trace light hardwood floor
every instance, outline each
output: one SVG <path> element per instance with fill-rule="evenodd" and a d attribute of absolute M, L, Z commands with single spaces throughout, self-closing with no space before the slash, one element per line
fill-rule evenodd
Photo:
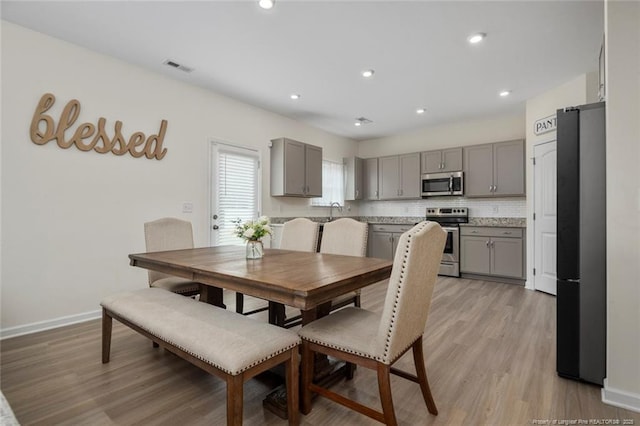
<path fill-rule="evenodd" d="M 426 365 L 432 391 L 440 413 L 437 417 L 428 413 L 417 385 L 392 376 L 392 387 L 396 414 L 401 425 L 526 425 L 541 420 L 620 420 L 628 419 L 640 426 L 640 414 L 603 404 L 600 400 L 600 388 L 559 378 L 555 372 L 555 298 L 514 285 L 439 277 L 424 338 Z M 100 321 L 90 322 L 1 341 L 0 386 L 22 425 L 217 425 L 225 423 L 225 388 L 224 383 L 165 351 L 153 348 L 148 340 L 114 321 L 111 363 L 101 364 Z M 278 425 L 287 423 L 262 408 L 262 400 L 278 380 L 277 375 L 267 374 L 245 384 L 244 407 L 245 425 Z M 309 416 L 302 416 L 302 425 L 374 425 L 379 423 L 318 397 Z M 332 388 L 364 403 L 379 407 L 375 372 L 359 368 L 353 381 L 339 383 Z M 380 311 L 387 287 L 382 283 L 363 290 L 363 308 Z M 413 371 L 410 353 L 397 363 L 398 367 Z M 247 308 L 265 303 L 247 298 Z M 224 296 L 228 307 L 233 303 L 234 295 L 230 293 Z"/>

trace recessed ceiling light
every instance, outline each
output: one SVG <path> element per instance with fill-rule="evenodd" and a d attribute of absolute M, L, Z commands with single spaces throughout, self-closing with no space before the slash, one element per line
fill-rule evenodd
<path fill-rule="evenodd" d="M 354 124 L 354 125 L 359 127 L 360 126 L 363 124 L 359 121 L 356 121 Z"/>
<path fill-rule="evenodd" d="M 509 94 L 510 96 L 511 91 L 506 90 L 499 92 L 499 96 L 504 97 L 508 96 Z"/>
<path fill-rule="evenodd" d="M 260 7 L 267 10 L 273 8 L 275 1 L 276 0 L 259 0 L 258 3 Z"/>
<path fill-rule="evenodd" d="M 426 110 L 425 108 L 418 108 L 417 110 L 416 108 L 416 113 L 419 114 L 423 114 L 427 111 Z"/>
<path fill-rule="evenodd" d="M 477 33 L 468 37 L 468 42 L 472 44 L 476 44 L 482 41 L 486 36 L 486 34 L 484 33 Z"/>
<path fill-rule="evenodd" d="M 291 94 L 290 97 L 292 100 L 296 100 L 300 99 L 301 95 L 297 94 L 293 93 L 295 94 Z"/>
<path fill-rule="evenodd" d="M 369 69 L 362 72 L 362 76 L 366 78 L 369 78 L 373 76 L 375 72 L 373 69 Z"/>
<path fill-rule="evenodd" d="M 368 119 L 364 117 L 358 117 L 355 122 L 354 125 L 359 127 L 360 126 L 372 123 L 372 120 Z"/>

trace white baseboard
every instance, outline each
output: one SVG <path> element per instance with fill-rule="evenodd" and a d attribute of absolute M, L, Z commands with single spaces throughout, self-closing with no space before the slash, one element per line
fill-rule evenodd
<path fill-rule="evenodd" d="M 607 379 L 604 379 L 604 386 L 601 393 L 603 402 L 610 405 L 636 412 L 640 412 L 640 394 L 635 394 L 625 391 L 613 388 L 608 385 Z"/>
<path fill-rule="evenodd" d="M 0 340 L 52 329 L 78 323 L 100 318 L 102 313 L 101 309 L 100 310 L 62 317 L 56 319 L 43 321 L 24 325 L 6 328 L 0 330 Z"/>

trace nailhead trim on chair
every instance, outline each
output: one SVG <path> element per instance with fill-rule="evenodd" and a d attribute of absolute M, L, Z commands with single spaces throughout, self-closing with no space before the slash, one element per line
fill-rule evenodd
<path fill-rule="evenodd" d="M 427 226 L 423 224 L 420 228 L 416 229 L 414 233 L 408 233 L 408 240 L 406 246 L 405 245 L 404 259 L 402 263 L 398 285 L 389 329 L 387 331 L 387 335 L 384 354 L 382 358 L 377 360 L 386 363 L 391 363 L 400 355 L 396 355 L 393 359 L 389 359 L 389 352 L 391 335 L 395 324 L 398 304 L 400 295 L 400 291 L 402 287 L 406 270 L 409 249 L 411 238 L 414 234 L 423 230 Z M 401 354 L 412 345 L 411 344 L 399 351 L 399 354 Z"/>

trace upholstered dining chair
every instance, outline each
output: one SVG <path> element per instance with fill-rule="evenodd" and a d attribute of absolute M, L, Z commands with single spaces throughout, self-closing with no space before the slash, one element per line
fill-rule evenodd
<path fill-rule="evenodd" d="M 319 229 L 319 224 L 306 218 L 296 218 L 284 223 L 281 233 L 280 249 L 297 251 L 312 252 L 317 252 Z M 301 320 L 301 315 L 297 315 L 289 318 L 285 318 L 285 309 L 284 305 L 270 302 L 269 307 L 269 322 L 289 328 L 300 324 Z"/>
<path fill-rule="evenodd" d="M 150 252 L 194 248 L 192 226 L 190 222 L 174 218 L 163 218 L 157 220 L 145 223 L 144 227 L 146 250 Z M 194 296 L 200 293 L 199 283 L 181 278 L 165 274 L 160 272 L 149 270 L 148 272 L 149 286 L 163 289 L 186 296 Z"/>
<path fill-rule="evenodd" d="M 428 384 L 424 362 L 422 340 L 434 287 L 447 234 L 436 222 L 421 222 L 401 236 L 395 256 L 382 314 L 354 307 L 348 307 L 303 326 L 299 333 L 302 339 L 302 412 L 307 415 L 311 410 L 311 395 L 316 393 L 388 425 L 397 425 L 391 393 L 391 373 L 418 383 L 429 412 L 436 416 L 438 412 Z M 315 352 L 324 354 L 377 371 L 382 413 L 313 383 L 314 357 Z M 395 369 L 391 366 L 411 347 L 417 375 Z"/>
<path fill-rule="evenodd" d="M 368 224 L 349 218 L 342 218 L 325 224 L 324 225 L 320 249 L 320 253 L 366 257 L 368 234 Z M 332 301 L 331 311 L 353 303 L 355 307 L 360 307 L 361 302 L 360 297 L 360 291 L 348 293 Z"/>

